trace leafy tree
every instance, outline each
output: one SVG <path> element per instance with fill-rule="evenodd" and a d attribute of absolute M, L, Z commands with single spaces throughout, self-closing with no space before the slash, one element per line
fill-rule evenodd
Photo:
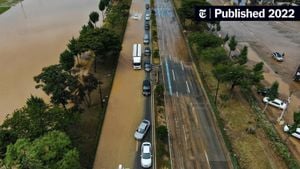
<path fill-rule="evenodd" d="M 91 103 L 91 92 L 96 89 L 97 89 L 97 87 L 99 83 L 98 79 L 92 74 L 90 72 L 88 75 L 84 76 L 83 77 L 84 90 L 87 91 L 88 100 L 87 98 L 88 107 Z"/>
<path fill-rule="evenodd" d="M 81 47 L 79 46 L 78 39 L 75 39 L 73 36 L 72 38 L 69 42 L 67 46 L 70 52 L 74 54 L 76 57 L 78 65 L 80 63 L 79 61 L 79 57 L 82 51 L 81 52 Z"/>
<path fill-rule="evenodd" d="M 91 12 L 89 16 L 90 20 L 94 25 L 95 28 L 96 26 L 96 22 L 100 21 L 99 20 L 99 14 L 97 12 L 93 11 L 94 12 Z"/>
<path fill-rule="evenodd" d="M 226 52 L 223 47 L 218 47 L 214 48 L 209 48 L 203 49 L 200 51 L 200 55 L 203 59 L 208 61 L 212 63 L 214 65 L 216 65 L 220 63 L 224 63 L 228 61 L 228 58 Z"/>
<path fill-rule="evenodd" d="M 34 77 L 35 82 L 37 83 L 36 88 L 42 88 L 42 89 L 46 94 L 50 96 L 51 101 L 54 105 L 58 105 L 61 104 L 64 108 L 66 111 L 66 105 L 71 101 L 78 99 L 79 96 L 81 101 L 83 100 L 82 95 L 83 91 L 82 85 L 77 78 L 71 75 L 67 72 L 63 70 L 61 65 L 51 65 L 51 66 L 43 68 L 41 73 L 38 75 Z M 78 104 L 75 104 L 76 107 L 78 107 Z"/>
<path fill-rule="evenodd" d="M 202 32 L 204 33 L 197 32 L 196 33 L 192 33 L 189 37 L 189 40 L 191 43 L 196 45 L 198 50 L 211 47 L 212 48 L 216 47 L 220 47 L 223 43 L 223 40 L 215 35 L 210 33 Z"/>
<path fill-rule="evenodd" d="M 224 43 L 226 43 L 229 39 L 229 37 L 227 33 L 226 36 L 224 38 Z"/>
<path fill-rule="evenodd" d="M 59 62 L 64 70 L 66 71 L 70 71 L 74 66 L 75 62 L 73 53 L 68 50 L 65 50 L 64 52 L 60 54 L 60 58 Z"/>
<path fill-rule="evenodd" d="M 181 19 L 182 21 L 183 19 L 184 26 L 187 19 L 188 20 L 192 21 L 192 23 L 194 23 L 196 22 L 195 17 L 195 10 L 194 12 L 195 8 L 193 8 L 197 5 L 198 6 L 208 6 L 212 5 L 210 3 L 205 1 L 190 0 L 188 1 L 182 1 L 181 7 L 178 9 L 178 13 Z"/>
<path fill-rule="evenodd" d="M 229 67 L 225 64 L 217 64 L 219 65 L 215 66 L 213 70 L 212 71 L 212 72 L 214 76 L 217 80 L 217 84 L 215 96 L 214 100 L 215 104 L 217 104 L 217 100 L 219 88 L 220 82 L 222 82 L 226 79 L 224 77 L 227 71 L 228 72 L 227 68 L 228 69 Z"/>
<path fill-rule="evenodd" d="M 100 12 L 101 10 L 102 17 L 104 21 L 104 15 L 103 11 L 104 11 L 106 6 L 104 0 L 100 0 L 99 7 L 98 5 Z"/>
<path fill-rule="evenodd" d="M 268 96 L 268 101 L 273 101 L 274 99 L 278 97 L 278 92 L 279 84 L 276 80 L 271 86 L 269 91 L 266 95 L 267 98 Z M 265 108 L 263 110 L 263 114 L 266 110 L 268 105 L 268 102 L 265 104 Z"/>
<path fill-rule="evenodd" d="M 248 61 L 248 56 L 247 58 L 248 53 L 248 49 L 246 45 L 242 50 L 239 56 L 238 57 L 236 62 L 241 65 L 243 65 L 247 63 Z"/>
<path fill-rule="evenodd" d="M 41 136 L 49 131 L 56 130 L 62 130 L 66 129 L 66 127 L 70 125 L 73 120 L 73 114 L 68 113 L 60 107 L 47 105 L 42 99 L 37 97 L 31 96 L 27 101 L 24 107 L 15 111 L 14 112 L 11 117 L 7 118 L 2 125 L 1 128 L 4 132 L 9 132 L 8 136 L 9 135 L 19 138 L 23 138 L 34 139 Z M 0 142 L 5 141 L 1 137 Z"/>
<path fill-rule="evenodd" d="M 81 29 L 80 36 L 78 42 L 79 46 L 81 47 L 81 51 L 84 51 L 91 50 L 95 53 L 96 57 L 94 64 L 95 68 L 94 70 L 96 71 L 96 65 L 97 61 L 101 59 L 105 61 L 109 56 L 117 56 L 119 53 L 121 49 L 121 43 L 120 39 L 114 32 L 110 30 L 105 28 L 101 28 L 91 29 L 90 28 L 85 26 L 82 30 Z"/>
<path fill-rule="evenodd" d="M 231 52 L 235 50 L 237 45 L 237 41 L 235 40 L 235 36 L 232 36 L 230 39 L 229 44 L 228 44 L 230 49 L 229 54 L 230 59 L 231 57 Z"/>
<path fill-rule="evenodd" d="M 33 168 L 44 169 L 80 169 L 79 156 L 78 151 L 74 148 L 71 147 L 71 142 L 69 138 L 65 133 L 57 131 L 52 131 L 39 138 L 35 139 L 33 142 L 28 139 L 18 139 L 15 144 L 12 144 L 8 146 L 5 159 L 4 160 L 4 164 L 9 168 L 14 168 L 29 169 Z"/>

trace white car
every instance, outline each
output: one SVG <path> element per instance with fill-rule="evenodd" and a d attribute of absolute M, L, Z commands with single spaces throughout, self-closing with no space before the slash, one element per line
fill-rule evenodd
<path fill-rule="evenodd" d="M 279 52 L 275 52 L 271 54 L 273 55 L 272 56 L 276 61 L 281 62 L 284 60 L 284 53 L 280 54 Z"/>
<path fill-rule="evenodd" d="M 279 99 L 269 100 L 269 97 L 264 97 L 263 100 L 264 103 L 267 103 L 273 106 L 283 110 L 284 108 L 285 110 L 287 106 L 286 102 L 283 101 Z"/>
<path fill-rule="evenodd" d="M 297 128 L 295 132 L 291 134 L 293 136 L 299 139 L 300 139 L 300 128 Z M 285 131 L 283 132 L 288 132 L 290 127 L 289 125 L 285 125 L 283 129 Z"/>
<path fill-rule="evenodd" d="M 140 19 L 140 17 L 138 13 L 134 13 L 132 16 L 133 19 L 138 20 Z"/>
<path fill-rule="evenodd" d="M 140 123 L 140 124 L 134 135 L 135 139 L 139 140 L 143 139 L 144 136 L 148 130 L 150 126 L 150 121 L 145 119 Z"/>
<path fill-rule="evenodd" d="M 152 165 L 152 160 L 151 147 L 151 143 L 149 142 L 143 142 L 141 146 L 141 166 L 144 168 L 150 168 Z"/>
<path fill-rule="evenodd" d="M 145 19 L 146 21 L 150 21 L 151 14 L 150 13 L 146 13 L 145 15 Z"/>

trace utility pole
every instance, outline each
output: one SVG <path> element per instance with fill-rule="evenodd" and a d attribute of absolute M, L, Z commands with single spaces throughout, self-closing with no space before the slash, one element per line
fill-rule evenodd
<path fill-rule="evenodd" d="M 291 101 L 291 97 L 293 93 L 293 91 L 290 91 L 290 93 L 287 100 L 287 102 L 288 100 L 287 105 L 285 109 L 282 110 L 284 111 L 282 111 L 280 116 L 277 120 L 281 126 L 282 125 L 284 124 L 284 120 L 281 119 L 284 117 L 285 112 L 286 112 Z"/>

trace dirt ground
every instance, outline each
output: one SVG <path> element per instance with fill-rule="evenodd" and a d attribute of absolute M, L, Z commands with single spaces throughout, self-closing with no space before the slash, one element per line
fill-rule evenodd
<path fill-rule="evenodd" d="M 134 133 L 144 114 L 143 110 L 144 98 L 141 91 L 142 83 L 145 77 L 144 70 L 133 70 L 132 65 L 132 47 L 133 43 L 142 43 L 143 35 L 143 16 L 138 20 L 134 20 L 129 18 L 123 42 L 122 49 L 113 84 L 105 118 L 99 142 L 94 165 L 94 169 L 110 169 L 117 168 L 118 164 L 122 164 L 126 167 L 133 168 L 136 151 L 139 147 L 133 136 Z M 137 1 L 133 0 L 132 5 L 130 10 L 130 14 L 138 12 L 137 13 L 143 14 L 144 2 L 142 1 Z"/>
<path fill-rule="evenodd" d="M 265 66 L 264 65 L 265 70 L 264 77 L 265 79 L 263 83 L 267 86 L 270 86 L 274 81 L 278 81 L 279 83 L 279 91 L 281 98 L 287 100 L 288 95 L 287 95 L 292 89 L 297 95 L 297 91 L 299 94 L 298 86 L 294 87 L 294 85 L 300 85 L 294 83 L 296 82 L 292 82 L 289 84 L 282 80 L 281 76 L 277 74 L 273 71 L 271 67 L 268 63 L 264 62 Z M 285 114 L 284 119 L 285 123 L 289 124 L 293 123 L 293 113 L 300 110 L 300 100 L 298 96 L 293 94 L 291 98 L 291 103 L 290 103 L 287 111 Z M 277 121 L 277 120 L 281 113 L 281 110 L 279 110 L 275 108 L 270 107 L 268 112 L 267 113 L 268 116 L 271 121 L 274 122 L 276 128 L 281 137 L 284 139 L 288 136 L 283 132 L 282 128 L 283 128 Z M 288 141 L 289 148 L 295 156 L 295 157 L 299 162 L 300 160 L 300 147 L 299 140 L 296 139 L 292 137 L 289 137 Z M 246 43 L 243 44 L 248 46 L 248 58 L 250 63 L 257 63 L 261 61 L 263 61 L 253 49 Z"/>

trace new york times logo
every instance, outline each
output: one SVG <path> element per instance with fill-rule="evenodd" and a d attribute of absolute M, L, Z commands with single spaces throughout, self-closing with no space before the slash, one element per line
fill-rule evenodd
<path fill-rule="evenodd" d="M 286 21 L 300 21 L 300 6 L 201 6 L 197 7 L 196 5 L 195 10 L 195 14 L 196 20 L 201 21 L 273 21 L 277 20 Z"/>
<path fill-rule="evenodd" d="M 207 17 L 206 13 L 206 9 L 199 9 L 199 17 L 203 19 Z"/>

